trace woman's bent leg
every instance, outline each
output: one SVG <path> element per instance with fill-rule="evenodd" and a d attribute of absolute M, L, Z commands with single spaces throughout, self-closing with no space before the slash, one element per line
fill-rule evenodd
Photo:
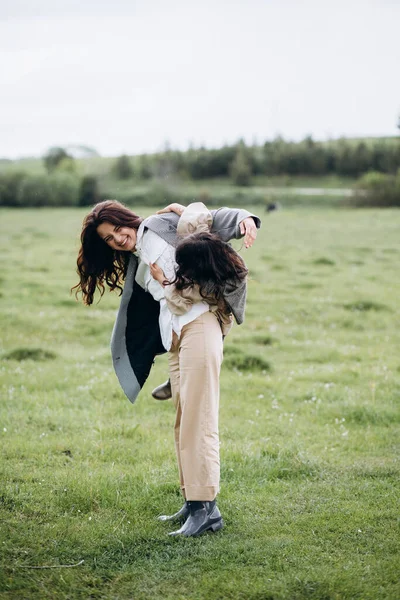
<path fill-rule="evenodd" d="M 189 501 L 212 501 L 218 495 L 220 472 L 218 416 L 219 408 L 219 381 L 223 352 L 221 329 L 215 314 L 207 312 L 183 327 L 179 344 L 179 401 L 180 405 L 179 426 L 179 461 L 184 484 L 185 498 Z"/>

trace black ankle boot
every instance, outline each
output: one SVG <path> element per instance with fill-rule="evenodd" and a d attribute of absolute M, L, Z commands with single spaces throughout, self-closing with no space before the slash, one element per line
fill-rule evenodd
<path fill-rule="evenodd" d="M 158 386 L 152 391 L 152 395 L 154 399 L 161 400 L 166 400 L 171 398 L 172 397 L 172 393 L 170 379 L 167 380 L 167 381 L 162 384 Z"/>
<path fill-rule="evenodd" d="M 186 521 L 190 513 L 188 504 L 189 503 L 185 502 L 181 509 L 177 512 L 174 514 L 169 516 L 167 515 L 161 515 L 156 518 L 160 521 L 165 522 L 169 521 L 178 523 Z"/>
<path fill-rule="evenodd" d="M 222 518 L 222 517 L 215 500 L 210 502 L 196 501 L 188 501 L 189 515 L 183 526 L 178 530 L 170 533 L 171 536 L 196 537 L 209 530 L 215 532 L 222 528 L 224 524 Z"/>

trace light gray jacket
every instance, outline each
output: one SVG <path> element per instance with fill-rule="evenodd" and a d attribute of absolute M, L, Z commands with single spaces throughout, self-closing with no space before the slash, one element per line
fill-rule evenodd
<path fill-rule="evenodd" d="M 166 352 L 162 345 L 158 322 L 159 304 L 153 297 L 136 283 L 135 276 L 138 263 L 138 258 L 132 254 L 125 280 L 120 306 L 111 339 L 111 349 L 114 368 L 122 388 L 129 400 L 133 403 L 136 399 L 147 378 L 156 355 Z M 232 209 L 224 207 L 217 210 L 210 211 L 213 217 L 211 232 L 217 235 L 224 241 L 241 238 L 240 223 L 247 217 L 253 217 L 257 227 L 261 225 L 260 218 L 243 209 Z M 178 241 L 176 231 L 179 218 L 174 212 L 148 217 L 144 222 L 146 228 L 154 232 L 171 245 L 176 246 Z M 246 296 L 246 288 L 245 284 L 234 289 L 224 291 L 224 297 L 231 309 L 238 323 L 243 322 Z"/>

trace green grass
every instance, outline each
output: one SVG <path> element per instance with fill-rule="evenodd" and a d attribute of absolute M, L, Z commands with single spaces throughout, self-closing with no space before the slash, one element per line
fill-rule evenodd
<path fill-rule="evenodd" d="M 1 211 L 1 262 L 0 433 L 0 599 L 111 599 L 354 600 L 399 599 L 398 549 L 400 342 L 398 210 L 314 211 L 305 208 L 266 215 L 255 247 L 242 252 L 251 270 L 246 323 L 234 329 L 225 341 L 225 362 L 222 369 L 220 418 L 222 477 L 219 504 L 227 526 L 218 534 L 185 540 L 168 538 L 169 527 L 156 521 L 156 515 L 181 507 L 173 445 L 173 409 L 171 403 L 152 400 L 151 389 L 166 378 L 166 356 L 159 357 L 136 404 L 132 406 L 121 392 L 110 363 L 109 340 L 119 297 L 109 293 L 90 309 L 75 302 L 68 290 L 77 281 L 74 272 L 82 210 Z M 76 564 L 71 568 L 30 568 Z"/>

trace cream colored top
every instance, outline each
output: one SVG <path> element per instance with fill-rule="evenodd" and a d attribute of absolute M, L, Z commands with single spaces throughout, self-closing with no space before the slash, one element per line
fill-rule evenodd
<path fill-rule="evenodd" d="M 233 316 L 228 306 L 223 298 L 217 303 L 214 297 L 208 297 L 204 298 L 201 296 L 199 286 L 196 284 L 187 288 L 178 291 L 173 284 L 164 286 L 164 294 L 167 305 L 170 311 L 175 315 L 181 316 L 192 310 L 193 305 L 202 302 L 206 302 L 209 306 L 209 310 L 215 314 L 220 324 L 223 336 L 227 336 L 233 324 Z"/>

